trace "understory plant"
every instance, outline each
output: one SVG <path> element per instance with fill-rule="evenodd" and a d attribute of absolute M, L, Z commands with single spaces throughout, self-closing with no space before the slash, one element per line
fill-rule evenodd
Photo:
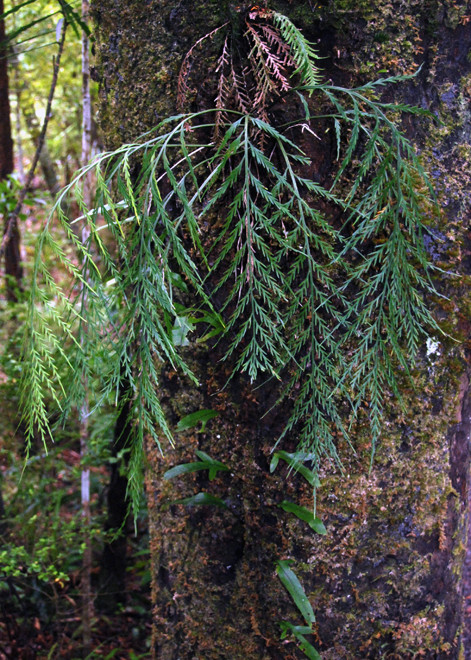
<path fill-rule="evenodd" d="M 159 401 L 159 369 L 166 362 L 194 382 L 198 381 L 185 360 L 185 352 L 196 342 L 220 342 L 233 373 L 244 374 L 256 386 L 271 378 L 279 391 L 278 405 L 291 409 L 284 430 L 274 443 L 281 452 L 284 438 L 296 438 L 297 448 L 291 463 L 301 467 L 307 462 L 315 474 L 324 458 L 340 465 L 338 438 L 349 440 L 349 428 L 360 413 L 370 421 L 373 451 L 380 432 L 385 391 L 398 394 L 397 373 L 407 374 L 427 334 L 438 330 L 424 299 L 435 291 L 423 238 L 436 213 L 432 188 L 414 147 L 399 128 L 402 115 L 427 115 L 424 109 L 381 101 L 383 87 L 410 80 L 411 76 L 382 78 L 351 89 L 323 80 L 315 48 L 285 16 L 256 6 L 243 19 L 240 35 L 227 23 L 197 42 L 184 61 L 179 83 L 180 104 L 191 104 L 197 94 L 190 81 L 202 47 L 220 49 L 211 73 L 216 103 L 199 112 L 182 111 L 133 142 L 97 156 L 60 194 L 38 241 L 24 351 L 23 420 L 28 434 L 52 435 L 46 398 L 49 392 L 64 415 L 85 400 L 84 382 L 94 389 L 98 404 L 111 401 L 128 406 L 133 435 L 129 464 L 129 490 L 134 502 L 139 498 L 144 436 L 173 443 L 173 433 Z M 332 152 L 331 166 L 326 175 L 306 176 L 316 166 L 302 145 L 319 142 Z M 61 289 L 46 266 L 45 251 L 70 272 L 70 291 Z M 86 242 L 80 240 L 62 210 L 72 194 L 82 214 L 75 222 L 86 227 Z M 96 182 L 94 205 L 87 208 L 82 197 L 82 181 L 92 171 Z M 55 218 L 74 250 L 63 248 L 56 234 Z M 289 122 L 279 107 L 290 107 Z M 128 384 L 123 402 L 121 382 Z"/>
<path fill-rule="evenodd" d="M 279 622 L 281 630 L 281 641 L 291 636 L 296 641 L 304 655 L 312 660 L 320 660 L 320 655 L 305 637 L 313 633 L 313 625 L 316 619 L 312 606 L 301 583 L 292 567 L 294 560 L 281 560 L 276 561 L 276 573 L 279 579 L 291 597 L 298 611 L 304 619 L 305 625 L 296 625 L 284 620 Z M 200 471 L 207 471 L 209 481 L 213 481 L 217 477 L 219 472 L 230 472 L 229 467 L 200 450 L 196 450 L 198 461 L 176 465 L 165 473 L 163 479 L 169 480 Z M 284 501 L 278 506 L 287 512 L 304 521 L 317 533 L 323 535 L 327 533 L 325 526 L 311 511 L 304 507 L 288 501 Z M 234 514 L 224 500 L 209 493 L 203 491 L 192 496 L 165 504 L 164 508 L 172 504 L 182 504 L 188 506 L 216 506 L 230 511 Z M 312 484 L 311 474 L 315 480 L 315 475 L 302 465 L 302 475 Z M 282 457 L 275 454 L 275 461 Z M 284 459 L 290 461 L 288 454 Z"/>

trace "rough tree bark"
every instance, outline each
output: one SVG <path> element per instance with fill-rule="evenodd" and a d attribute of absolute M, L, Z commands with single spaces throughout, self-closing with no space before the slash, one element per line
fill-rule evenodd
<path fill-rule="evenodd" d="M 388 73 L 422 70 L 412 82 L 385 92 L 388 98 L 430 108 L 442 120 L 441 124 L 407 122 L 403 128 L 415 141 L 436 186 L 443 214 L 435 229 L 442 242 L 431 247 L 434 262 L 459 274 L 440 283 L 449 300 L 431 301 L 445 329 L 461 341 L 439 336 L 414 373 L 415 389 L 404 383 L 405 411 L 391 400 L 373 469 L 368 473 L 370 441 L 366 427 L 359 423 L 355 439 L 356 455 L 343 451 L 344 475 L 325 469 L 318 495 L 318 513 L 329 528 L 326 538 L 313 534 L 299 521 L 287 518 L 276 505 L 287 497 L 309 506 L 312 494 L 295 474 L 269 473 L 270 451 L 283 425 L 284 409 L 262 416 L 274 401 L 269 384 L 254 391 L 244 379 L 227 381 L 229 366 L 218 361 L 223 347 L 190 346 L 188 358 L 202 386 L 197 389 L 164 367 L 162 393 L 172 422 L 205 407 L 220 412 L 200 434 L 191 430 L 177 436 L 177 446 L 161 458 L 155 446 L 148 445 L 147 493 L 150 517 L 153 593 L 153 652 L 160 660 L 200 658 L 236 660 L 303 657 L 296 645 L 279 639 L 279 619 L 303 623 L 275 574 L 274 561 L 291 557 L 317 615 L 316 634 L 312 640 L 325 659 L 380 658 L 464 658 L 459 636 L 462 618 L 461 567 L 466 543 L 470 416 L 468 353 L 470 244 L 465 232 L 469 225 L 469 158 L 471 71 L 468 50 L 471 39 L 471 16 L 465 0 L 329 0 L 323 4 L 275 0 L 269 6 L 288 15 L 319 48 L 326 78 L 351 85 Z M 115 147 L 145 131 L 175 111 L 176 76 L 183 56 L 197 39 L 226 20 L 233 3 L 211 0 L 96 0 L 91 6 L 97 30 L 95 77 L 101 84 L 101 122 L 107 147 Z M 229 501 L 230 511 L 206 507 L 190 510 L 177 505 L 164 509 L 162 504 L 208 488 L 204 476 L 190 476 L 168 483 L 161 480 L 167 467 L 193 459 L 198 447 L 232 468 L 211 485 L 211 492 Z M 312 158 L 311 176 L 328 167 L 333 154 L 314 138 L 303 146 Z"/>

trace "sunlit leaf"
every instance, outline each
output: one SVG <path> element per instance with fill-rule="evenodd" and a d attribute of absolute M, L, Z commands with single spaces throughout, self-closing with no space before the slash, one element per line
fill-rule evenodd
<path fill-rule="evenodd" d="M 174 326 L 172 330 L 172 340 L 175 347 L 189 346 L 190 342 L 189 343 L 188 337 L 189 333 L 193 331 L 196 326 L 190 321 L 189 317 L 183 316 L 177 316 L 174 322 Z"/>

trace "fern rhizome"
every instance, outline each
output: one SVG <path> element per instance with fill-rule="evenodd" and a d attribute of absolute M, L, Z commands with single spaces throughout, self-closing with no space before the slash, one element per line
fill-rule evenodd
<path fill-rule="evenodd" d="M 423 238 L 428 220 L 436 212 L 431 186 L 414 149 L 397 126 L 403 114 L 427 114 L 418 108 L 381 102 L 382 87 L 402 82 L 406 77 L 390 77 L 350 89 L 322 81 L 316 49 L 286 17 L 270 10 L 253 8 L 243 19 L 239 34 L 230 22 L 196 43 L 184 61 L 179 82 L 180 104 L 196 100 L 191 81 L 202 46 L 220 48 L 212 74 L 215 99 L 214 107 L 170 117 L 135 142 L 98 156 L 62 191 L 38 241 L 25 347 L 24 420 L 29 434 L 49 435 L 51 397 L 64 413 L 85 399 L 84 382 L 94 388 L 96 404 L 120 399 L 120 386 L 124 379 L 134 436 L 129 470 L 131 494 L 137 498 L 144 435 L 174 441 L 159 400 L 159 364 L 165 361 L 196 382 L 183 356 L 192 341 L 222 341 L 232 368 L 257 384 L 271 378 L 279 391 L 279 402 L 292 410 L 278 443 L 288 438 L 297 442 L 296 464 L 309 461 L 315 471 L 325 456 L 340 464 L 336 437 L 348 438 L 348 426 L 361 409 L 369 418 L 373 447 L 379 434 L 385 392 L 398 393 L 396 371 L 407 372 L 427 332 L 438 330 L 423 297 L 434 289 Z M 312 163 L 300 145 L 310 141 L 329 141 L 335 169 L 323 183 L 305 175 Z M 63 293 L 46 268 L 43 251 L 52 252 L 69 271 L 74 281 L 70 294 Z M 75 221 L 86 225 L 86 243 L 78 239 L 63 212 L 65 198 L 74 194 L 83 215 Z M 97 183 L 93 208 L 86 207 L 81 196 L 81 181 L 92 170 Z M 69 258 L 55 237 L 54 217 L 66 233 L 80 258 Z M 205 248 L 210 230 L 212 249 Z M 286 123 L 286 107 L 292 120 Z"/>

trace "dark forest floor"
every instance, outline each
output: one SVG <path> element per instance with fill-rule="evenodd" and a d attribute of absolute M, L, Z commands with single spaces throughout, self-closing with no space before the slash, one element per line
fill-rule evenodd
<path fill-rule="evenodd" d="M 118 613 L 103 615 L 97 612 L 93 624 L 91 652 L 89 655 L 84 654 L 81 639 L 80 617 L 76 616 L 59 622 L 43 623 L 36 616 L 29 622 L 18 617 L 18 613 L 2 611 L 0 617 L 0 660 L 55 660 L 61 658 L 69 660 L 81 660 L 85 657 L 89 660 L 100 658 L 120 660 L 139 660 L 150 657 L 148 653 L 148 645 L 150 637 L 150 606 L 144 614 L 140 606 L 137 610 L 130 606 Z"/>

